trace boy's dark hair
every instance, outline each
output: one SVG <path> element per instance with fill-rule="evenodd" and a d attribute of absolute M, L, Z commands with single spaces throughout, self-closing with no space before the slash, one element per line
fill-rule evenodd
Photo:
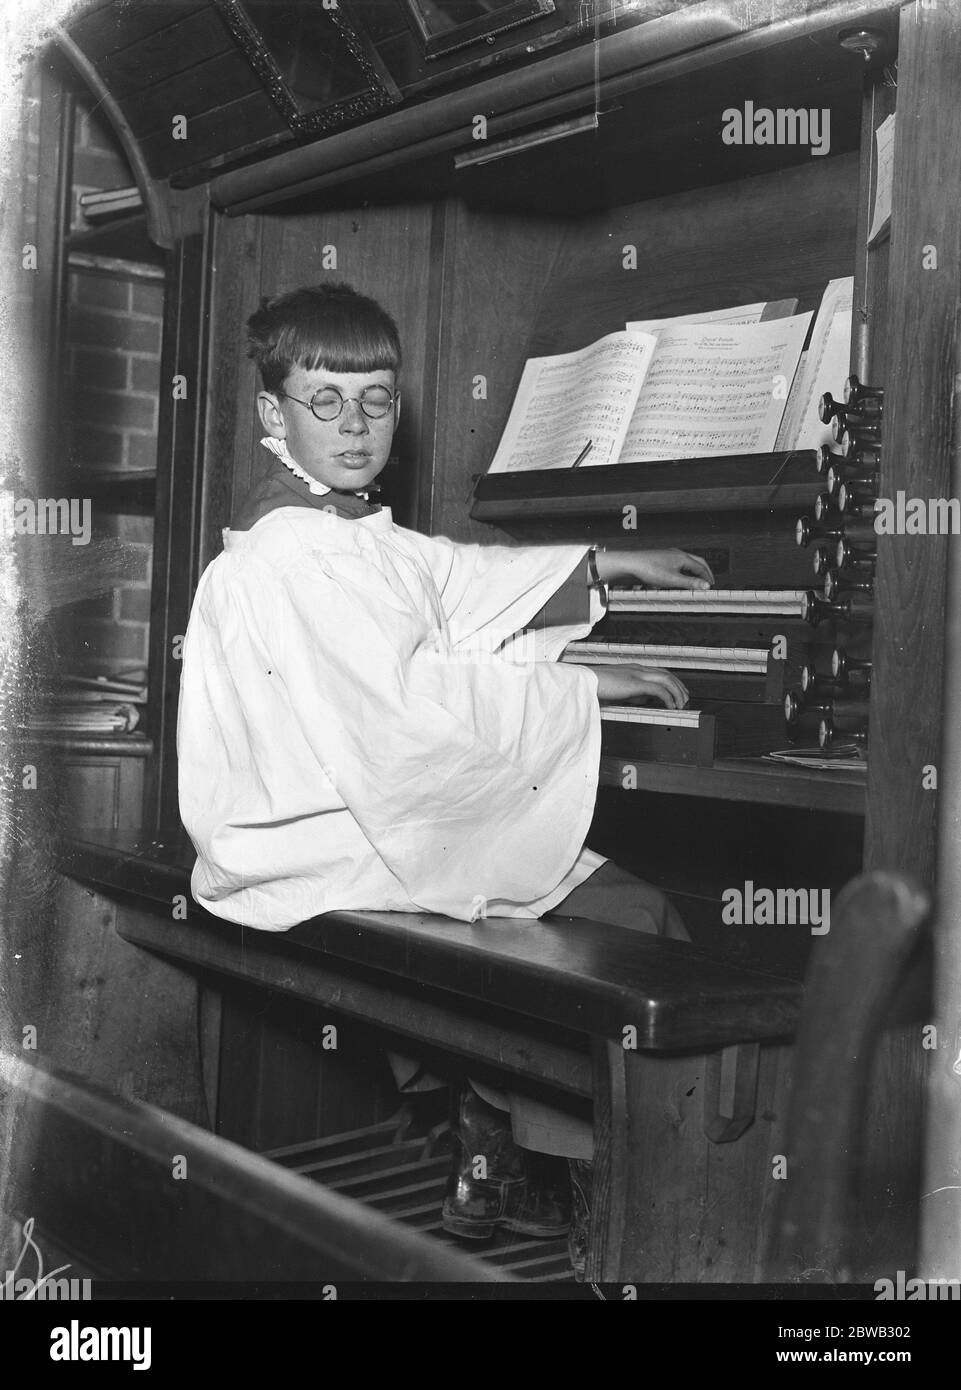
<path fill-rule="evenodd" d="M 316 370 L 322 366 L 332 372 L 368 372 L 385 369 L 400 373 L 401 347 L 397 327 L 391 316 L 375 301 L 342 282 L 300 288 L 273 299 L 264 298 L 259 309 L 248 319 L 248 355 L 256 361 L 266 391 L 279 392 L 292 369 Z"/>

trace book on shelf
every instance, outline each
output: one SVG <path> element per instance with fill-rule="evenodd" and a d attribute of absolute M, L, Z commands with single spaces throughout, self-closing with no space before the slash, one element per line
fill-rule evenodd
<path fill-rule="evenodd" d="M 802 767 L 819 771 L 867 771 L 867 759 L 863 749 L 858 744 L 840 744 L 828 749 L 808 749 L 798 748 L 771 752 L 764 755 L 765 759 L 777 763 Z"/>
<path fill-rule="evenodd" d="M 147 697 L 147 686 L 145 680 L 134 678 L 123 673 L 111 676 L 87 677 L 68 673 L 59 677 L 51 694 L 58 698 L 87 702 L 122 700 L 134 704 L 145 704 Z"/>
<path fill-rule="evenodd" d="M 92 704 L 86 702 L 56 701 L 42 706 L 27 715 L 24 724 L 26 731 L 36 733 L 60 733 L 95 734 L 128 733 L 134 730 L 139 722 L 139 711 L 137 706 L 128 702 L 101 702 Z"/>
<path fill-rule="evenodd" d="M 78 201 L 85 220 L 90 221 L 100 220 L 126 212 L 137 212 L 142 206 L 142 198 L 137 185 L 118 189 L 90 191 L 80 194 Z"/>
<path fill-rule="evenodd" d="M 850 345 L 853 279 L 849 277 L 828 283 L 818 313 L 796 314 L 796 299 L 757 303 L 666 318 L 629 321 L 625 327 L 573 352 L 527 360 L 503 435 L 488 471 L 493 474 L 686 458 L 704 458 L 817 448 L 831 433 L 817 418 L 818 397 L 847 376 Z"/>

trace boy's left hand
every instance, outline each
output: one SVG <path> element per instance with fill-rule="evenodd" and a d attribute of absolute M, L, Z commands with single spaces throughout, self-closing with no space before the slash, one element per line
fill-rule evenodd
<path fill-rule="evenodd" d="M 704 590 L 712 587 L 714 579 L 711 569 L 703 558 L 679 549 L 656 551 L 627 550 L 623 551 L 599 551 L 596 558 L 598 572 L 602 581 L 624 585 L 639 584 L 654 588 L 668 588 Z"/>

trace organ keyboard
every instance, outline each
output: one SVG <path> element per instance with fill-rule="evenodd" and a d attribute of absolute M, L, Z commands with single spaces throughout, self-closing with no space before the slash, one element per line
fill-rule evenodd
<path fill-rule="evenodd" d="M 603 745 L 606 753 L 633 758 L 709 766 L 718 758 L 760 755 L 783 741 L 783 716 L 779 706 L 719 700 L 703 708 L 675 710 L 616 704 L 602 706 Z"/>
<path fill-rule="evenodd" d="M 665 590 L 622 588 L 610 588 L 608 595 L 608 611 L 614 613 L 675 613 L 712 615 L 725 614 L 801 617 L 805 591 L 792 589 L 734 590 L 719 589 L 699 591 L 669 589 Z"/>
<path fill-rule="evenodd" d="M 563 661 L 603 667 L 623 663 L 673 670 L 689 692 L 689 708 L 677 711 L 626 704 L 602 707 L 602 750 L 613 757 L 704 765 L 725 759 L 724 787 L 742 786 L 732 781 L 731 758 L 757 759 L 790 743 L 813 754 L 847 732 L 865 742 L 867 702 L 870 679 L 875 559 L 874 504 L 879 485 L 883 404 L 879 389 L 846 383 L 844 404 L 832 398 L 823 402 L 840 446 L 797 451 L 792 454 L 667 461 L 660 465 L 598 467 L 588 480 L 567 471 L 487 478 L 476 519 L 513 522 L 513 533 L 525 541 L 582 537 L 585 528 L 617 549 L 627 529 L 646 547 L 678 546 L 704 555 L 723 587 L 702 590 L 607 586 L 608 612 L 587 640 L 569 643 Z"/>
<path fill-rule="evenodd" d="M 636 663 L 677 670 L 712 671 L 767 674 L 770 652 L 767 648 L 715 647 L 650 643 L 577 641 L 570 644 L 564 653 L 563 660 L 588 664 Z"/>

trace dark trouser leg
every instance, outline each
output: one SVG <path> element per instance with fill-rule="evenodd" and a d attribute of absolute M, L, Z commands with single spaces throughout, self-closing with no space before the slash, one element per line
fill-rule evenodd
<path fill-rule="evenodd" d="M 670 939 L 688 941 L 690 937 L 678 912 L 661 891 L 608 860 L 559 904 L 548 917 L 577 917 L 621 926 Z M 515 1140 L 523 1147 L 580 1160 L 590 1160 L 593 1152 L 593 1140 L 590 1122 L 582 1115 L 515 1093 L 498 1095 L 483 1087 L 479 1092 L 486 1100 L 510 1109 Z"/>

